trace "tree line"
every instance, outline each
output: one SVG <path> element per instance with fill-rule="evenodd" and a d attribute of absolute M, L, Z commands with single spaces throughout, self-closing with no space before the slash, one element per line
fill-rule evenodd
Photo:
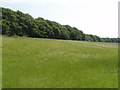
<path fill-rule="evenodd" d="M 103 42 L 120 42 L 120 39 L 118 38 L 101 38 L 95 35 L 87 34 L 83 33 L 83 31 L 76 28 L 77 27 L 72 27 L 68 25 L 62 25 L 54 21 L 46 20 L 45 19 L 40 17 L 36 18 L 34 18 L 30 15 L 25 13 L 23 13 L 20 11 L 19 10 L 15 11 L 12 10 L 7 8 L 2 8 L 2 35 L 13 36 L 24 36 L 28 37 L 43 38 L 59 39 L 70 40 L 75 40 L 86 41 Z"/>

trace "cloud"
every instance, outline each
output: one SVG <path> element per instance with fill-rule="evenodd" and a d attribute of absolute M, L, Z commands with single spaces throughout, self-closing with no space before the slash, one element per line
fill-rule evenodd
<path fill-rule="evenodd" d="M 56 2 L 56 0 L 4 0 L 1 2 L 10 3 L 33 3 L 38 2 L 36 3 L 43 2 Z"/>
<path fill-rule="evenodd" d="M 19 3 L 28 1 L 29 0 L 24 1 L 26 0 L 4 0 L 1 2 L 6 3 Z"/>
<path fill-rule="evenodd" d="M 81 3 L 81 0 L 2 0 L 3 3 L 49 3 L 62 4 L 67 5 L 76 4 L 80 1 Z M 84 1 L 88 1 L 90 0 L 86 0 Z"/>

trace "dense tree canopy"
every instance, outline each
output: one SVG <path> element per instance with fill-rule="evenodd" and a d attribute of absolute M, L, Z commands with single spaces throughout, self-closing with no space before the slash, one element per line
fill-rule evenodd
<path fill-rule="evenodd" d="M 75 40 L 86 41 L 103 42 L 119 42 L 120 40 L 117 38 L 101 38 L 95 35 L 90 35 L 83 33 L 80 29 L 79 31 L 76 27 L 72 27 L 68 25 L 62 25 L 56 22 L 48 20 L 46 20 L 40 17 L 34 19 L 31 15 L 22 13 L 21 11 L 12 11 L 11 9 L 3 8 L 2 9 L 2 33 L 3 35 L 14 36 L 25 36 L 29 37 L 44 38 L 60 39 L 69 40 Z"/>

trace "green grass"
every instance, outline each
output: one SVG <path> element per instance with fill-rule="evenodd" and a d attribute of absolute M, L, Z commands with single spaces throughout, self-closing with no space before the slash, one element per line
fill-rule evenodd
<path fill-rule="evenodd" d="M 2 60 L 3 70 L 2 75 L 3 73 L 2 86 L 4 88 L 117 88 L 118 86 L 118 45 L 115 43 L 110 43 L 90 42 L 80 41 L 64 40 L 40 39 L 21 37 L 7 37 L 3 36 L 3 40 L 2 53 L 3 58 Z"/>
<path fill-rule="evenodd" d="M 2 36 L 0 34 L 0 90 L 1 90 L 2 86 Z"/>

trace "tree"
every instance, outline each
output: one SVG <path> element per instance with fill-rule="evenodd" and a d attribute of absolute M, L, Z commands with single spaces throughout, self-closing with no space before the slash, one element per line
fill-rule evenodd
<path fill-rule="evenodd" d="M 5 35 L 11 36 L 15 35 L 22 36 L 32 37 L 41 38 L 52 38 L 57 39 L 74 40 L 86 41 L 103 42 L 120 42 L 120 39 L 118 38 L 101 38 L 95 35 L 86 34 L 82 32 L 83 31 L 76 28 L 77 27 L 72 27 L 68 25 L 62 25 L 54 21 L 46 20 L 44 18 L 40 17 L 34 19 L 31 15 L 23 13 L 22 12 L 18 10 L 19 11 L 14 11 L 10 9 L 6 8 L 2 8 L 2 15 L 1 14 L 1 10 L 0 13 L 0 19 L 1 17 L 2 16 L 2 34 Z M 1 26 L 1 21 L 0 23 L 0 28 Z"/>

